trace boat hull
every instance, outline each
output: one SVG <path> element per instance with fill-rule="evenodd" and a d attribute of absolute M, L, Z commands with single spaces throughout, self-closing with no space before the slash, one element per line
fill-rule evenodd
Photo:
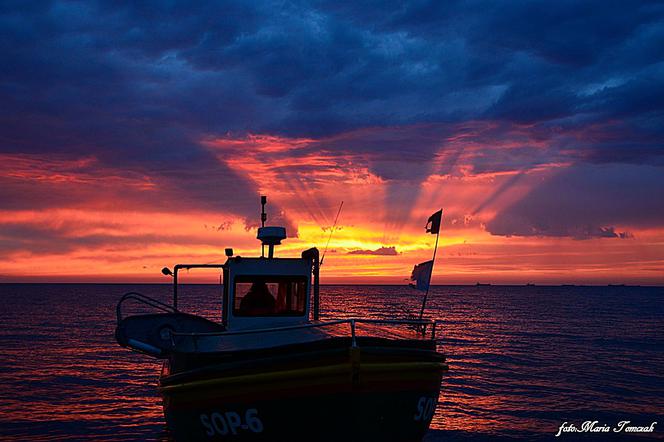
<path fill-rule="evenodd" d="M 326 363 L 313 366 L 295 362 L 284 365 L 277 362 L 268 365 L 263 361 L 256 364 L 250 372 L 224 370 L 223 363 L 216 373 L 208 370 L 205 375 L 196 377 L 179 376 L 176 382 L 169 382 L 168 376 L 162 380 L 161 392 L 163 396 L 165 417 L 172 436 L 177 440 L 365 440 L 410 441 L 421 440 L 428 429 L 437 404 L 442 374 L 446 366 L 435 353 L 419 352 L 415 357 L 407 351 L 370 351 L 352 348 L 321 358 Z"/>

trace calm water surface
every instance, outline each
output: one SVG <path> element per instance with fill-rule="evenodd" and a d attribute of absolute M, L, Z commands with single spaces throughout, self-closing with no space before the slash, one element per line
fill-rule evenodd
<path fill-rule="evenodd" d="M 652 438 L 664 436 L 664 288 L 627 287 L 462 287 L 433 287 L 429 315 L 445 321 L 441 340 L 451 369 L 443 381 L 441 397 L 427 441 L 503 439 L 508 440 L 552 439 L 561 423 L 594 420 L 611 425 L 626 419 L 639 426 L 660 422 Z M 139 440 L 168 438 L 156 386 L 160 364 L 119 347 L 113 339 L 116 299 L 132 289 L 168 302 L 170 295 L 169 285 L 28 284 L 0 284 L 0 438 L 23 440 Z M 401 286 L 325 286 L 321 288 L 322 308 L 326 317 L 367 315 L 379 318 L 402 318 L 416 311 L 421 298 L 417 292 Z M 182 309 L 218 319 L 219 286 L 183 286 L 181 297 Z M 606 440 L 606 435 L 585 436 L 582 440 Z M 571 440 L 568 434 L 555 440 Z"/>

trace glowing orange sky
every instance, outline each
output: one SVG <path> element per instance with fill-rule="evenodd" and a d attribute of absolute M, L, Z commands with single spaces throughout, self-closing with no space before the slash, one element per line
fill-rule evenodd
<path fill-rule="evenodd" d="M 4 67 L 0 72 L 0 226 L 1 281 L 168 281 L 159 272 L 163 266 L 185 261 L 209 262 L 222 260 L 225 246 L 245 255 L 258 254 L 259 195 L 268 194 L 270 223 L 283 224 L 291 236 L 278 253 L 291 256 L 310 246 L 323 247 L 341 200 L 345 201 L 338 231 L 331 241 L 322 276 L 324 282 L 404 283 L 414 264 L 429 259 L 434 239 L 423 232 L 429 214 L 444 209 L 441 243 L 433 283 L 613 283 L 664 284 L 664 107 L 660 10 L 649 3 L 587 11 L 588 6 L 556 2 L 551 14 L 534 14 L 531 2 L 446 5 L 442 2 L 414 2 L 382 7 L 328 3 L 297 4 L 237 2 L 229 9 L 206 3 L 146 9 L 139 3 L 55 2 L 8 9 L 2 22 Z"/>
<path fill-rule="evenodd" d="M 628 239 L 597 237 L 581 240 L 570 237 L 518 236 L 492 235 L 485 227 L 497 214 L 570 166 L 564 161 L 541 162 L 533 167 L 483 172 L 469 165 L 486 147 L 461 135 L 446 139 L 448 149 L 410 166 L 407 157 L 379 156 L 334 148 L 372 131 L 366 128 L 363 133 L 351 132 L 329 139 L 288 138 L 264 135 L 213 137 L 199 141 L 222 165 L 233 170 L 254 187 L 255 199 L 243 203 L 256 209 L 254 215 L 187 205 L 186 193 L 172 198 L 159 180 L 143 170 L 128 170 L 101 164 L 95 157 L 71 158 L 44 155 L 4 154 L 0 159 L 0 180 L 28 198 L 41 195 L 33 210 L 23 207 L 0 207 L 0 240 L 6 249 L 0 281 L 106 281 L 167 282 L 158 271 L 179 262 L 223 262 L 223 248 L 232 246 L 237 254 L 251 256 L 260 253 L 255 228 L 259 221 L 259 194 L 268 194 L 268 223 L 286 224 L 290 238 L 277 251 L 278 256 L 296 256 L 311 245 L 323 250 L 340 201 L 345 201 L 337 230 L 332 237 L 322 273 L 322 283 L 404 283 L 414 264 L 430 258 L 435 237 L 423 232 L 428 215 L 442 207 L 444 212 L 439 251 L 433 278 L 433 284 L 474 283 L 623 283 L 664 284 L 664 228 L 615 225 L 617 229 L 631 232 Z M 395 171 L 426 168 L 423 180 L 388 179 L 374 172 L 378 166 Z M 493 148 L 506 151 L 520 147 L 516 131 L 509 139 L 493 143 Z M 449 145 L 463 144 L 462 154 L 450 157 Z M 191 276 L 191 281 L 216 281 L 216 276 Z M 369 254 L 375 250 L 394 251 L 390 254 Z M 529 144 L 533 151 L 544 148 L 535 142 Z"/>

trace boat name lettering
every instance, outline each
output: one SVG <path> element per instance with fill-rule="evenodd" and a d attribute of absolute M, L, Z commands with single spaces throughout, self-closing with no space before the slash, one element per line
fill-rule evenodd
<path fill-rule="evenodd" d="M 234 411 L 227 411 L 222 413 L 216 411 L 209 414 L 204 413 L 200 415 L 200 420 L 206 431 L 206 434 L 211 437 L 218 435 L 225 436 L 229 434 L 237 435 L 239 431 L 246 430 L 256 433 L 261 433 L 263 430 L 263 424 L 258 415 L 258 411 L 254 408 L 249 408 L 244 414 L 244 424 L 240 414 Z"/>
<path fill-rule="evenodd" d="M 436 405 L 436 398 L 430 397 L 420 397 L 418 401 L 417 408 L 417 412 L 414 417 L 414 421 L 428 421 L 432 418 L 435 411 Z"/>

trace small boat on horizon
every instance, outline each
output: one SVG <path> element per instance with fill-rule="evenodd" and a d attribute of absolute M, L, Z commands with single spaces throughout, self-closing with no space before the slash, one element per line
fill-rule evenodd
<path fill-rule="evenodd" d="M 493 284 L 487 283 L 483 283 L 477 282 L 476 285 L 478 287 L 490 286 Z"/>
<path fill-rule="evenodd" d="M 265 200 L 263 196 L 262 225 L 256 237 L 261 241 L 263 253 L 255 258 L 237 256 L 227 248 L 225 264 L 178 264 L 171 270 L 165 267 L 161 272 L 173 277 L 173 302 L 168 304 L 135 292 L 125 294 L 118 303 L 116 337 L 120 345 L 163 361 L 158 389 L 163 399 L 164 416 L 171 435 L 175 440 L 327 440 L 332 441 L 349 440 L 420 441 L 427 432 L 437 406 L 442 377 L 447 368 L 444 355 L 437 348 L 435 321 L 416 319 L 320 318 L 319 253 L 316 248 L 305 249 L 299 258 L 274 258 L 274 248 L 287 237 L 284 227 L 265 227 Z M 219 322 L 178 310 L 178 272 L 196 268 L 219 268 L 224 278 Z M 125 316 L 122 309 L 129 300 L 156 310 L 151 313 Z"/>

